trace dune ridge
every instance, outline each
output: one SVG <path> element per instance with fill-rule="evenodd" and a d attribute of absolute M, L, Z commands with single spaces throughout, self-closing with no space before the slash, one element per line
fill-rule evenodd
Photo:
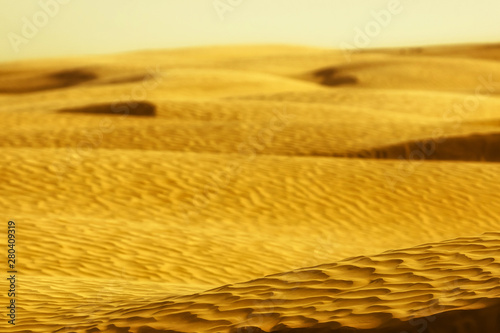
<path fill-rule="evenodd" d="M 79 293 L 77 285 L 81 283 L 88 289 L 98 289 L 100 280 L 76 280 L 65 287 L 65 292 L 76 292 L 72 298 L 51 299 L 50 305 L 66 309 L 73 302 L 79 302 L 78 311 L 86 323 L 64 327 L 66 313 L 42 315 L 43 307 L 35 307 L 31 310 L 40 318 L 47 317 L 47 322 L 40 322 L 36 328 L 32 325 L 22 325 L 18 331 L 42 332 L 49 328 L 56 332 L 308 332 L 416 332 L 420 331 L 439 332 L 497 332 L 500 327 L 498 312 L 500 305 L 500 233 L 490 232 L 477 237 L 464 237 L 402 249 L 387 251 L 378 255 L 352 257 L 336 262 L 269 275 L 246 282 L 226 285 L 198 293 L 167 296 L 164 292 L 173 287 L 166 284 L 116 284 L 107 288 L 106 293 L 100 295 L 101 306 L 93 312 L 91 307 Z M 42 288 L 37 294 L 41 306 L 51 295 Z M 59 286 L 55 280 L 41 279 L 37 287 Z"/>

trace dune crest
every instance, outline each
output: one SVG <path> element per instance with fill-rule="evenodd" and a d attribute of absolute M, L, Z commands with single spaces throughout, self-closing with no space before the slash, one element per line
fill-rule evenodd
<path fill-rule="evenodd" d="M 64 328 L 71 299 L 51 300 L 51 306 L 67 310 L 50 315 L 50 324 L 39 323 L 37 327 L 21 325 L 33 332 L 43 332 L 50 328 L 55 332 L 125 332 L 129 333 L 150 332 L 363 332 L 371 333 L 395 332 L 444 332 L 495 333 L 500 329 L 500 318 L 497 313 L 500 308 L 500 233 L 490 232 L 478 237 L 465 237 L 386 252 L 377 255 L 353 257 L 335 262 L 271 275 L 246 282 L 226 285 L 197 293 L 162 297 L 169 285 L 137 285 L 145 296 L 139 299 L 140 292 L 119 285 L 106 291 L 112 295 L 101 295 L 108 300 L 92 313 L 88 305 L 80 304 L 80 315 L 86 317 L 85 323 Z M 50 287 L 41 282 L 39 303 L 45 297 L 50 298 L 50 293 L 45 294 L 44 288 Z M 40 310 L 33 309 L 33 315 L 43 316 Z M 82 280 L 83 285 L 90 290 L 93 286 Z"/>

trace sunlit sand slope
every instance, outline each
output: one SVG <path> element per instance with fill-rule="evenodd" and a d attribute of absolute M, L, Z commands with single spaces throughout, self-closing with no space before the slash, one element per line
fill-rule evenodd
<path fill-rule="evenodd" d="M 353 257 L 336 262 L 270 275 L 243 283 L 229 284 L 202 292 L 180 296 L 169 296 L 169 285 L 131 283 L 125 288 L 118 283 L 87 280 L 81 281 L 43 278 L 36 282 L 26 279 L 25 286 L 26 294 L 37 298 L 22 308 L 34 318 L 32 324 L 24 324 L 16 331 L 53 332 L 306 332 L 471 332 L 494 333 L 500 329 L 500 276 L 500 233 L 487 233 L 479 237 L 466 237 L 408 248 L 388 251 L 378 255 Z M 97 293 L 96 299 L 91 299 L 92 292 Z"/>
<path fill-rule="evenodd" d="M 18 325 L 7 328 L 13 332 L 271 332 L 348 331 L 352 329 L 369 332 L 419 332 L 429 327 L 431 333 L 498 332 L 498 240 L 500 201 L 500 96 L 499 45 L 420 48 L 346 53 L 341 51 L 289 46 L 261 46 L 213 47 L 141 52 L 84 58 L 37 60 L 0 65 L 0 186 L 0 219 L 17 221 L 18 263 Z M 2 291 L 2 304 L 8 301 Z"/>
<path fill-rule="evenodd" d="M 119 278 L 122 271 L 132 280 L 211 285 L 241 281 L 266 274 L 361 254 L 437 240 L 496 230 L 496 218 L 499 207 L 500 184 L 496 180 L 500 168 L 497 164 L 429 162 L 408 170 L 397 161 L 380 161 L 365 159 L 316 158 L 296 158 L 264 156 L 251 160 L 241 156 L 221 156 L 213 154 L 142 152 L 139 159 L 133 150 L 98 150 L 81 162 L 69 167 L 66 174 L 58 175 L 55 168 L 65 161 L 64 150 L 44 149 L 5 149 L 6 156 L 0 170 L 6 194 L 0 199 L 5 214 L 18 216 L 21 220 L 19 235 L 24 257 L 20 264 L 22 271 L 31 275 L 109 278 Z M 20 179 L 17 174 L 34 174 L 45 169 L 45 176 Z"/>

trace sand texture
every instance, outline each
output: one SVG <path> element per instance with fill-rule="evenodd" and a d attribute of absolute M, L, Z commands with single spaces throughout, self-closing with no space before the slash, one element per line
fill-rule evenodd
<path fill-rule="evenodd" d="M 34 60 L 0 65 L 0 147 L 1 221 L 16 220 L 17 258 L 17 325 L 0 322 L 0 332 L 157 333 L 233 332 L 500 333 L 500 81 L 500 45 L 477 45 L 377 50 L 351 53 L 349 62 L 342 51 L 283 45 L 220 46 L 61 59 Z M 9 304 L 6 292 L 0 292 L 0 304 Z M 7 251 L 7 242 L 0 242 L 2 258 Z M 6 228 L 0 228 L 1 239 L 6 239 Z"/>

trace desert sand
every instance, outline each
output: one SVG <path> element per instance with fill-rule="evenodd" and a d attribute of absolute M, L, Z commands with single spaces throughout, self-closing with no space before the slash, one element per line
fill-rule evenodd
<path fill-rule="evenodd" d="M 17 256 L 17 325 L 0 322 L 1 332 L 119 333 L 236 332 L 498 333 L 500 329 L 500 183 L 497 178 L 500 172 L 500 45 L 473 45 L 374 50 L 353 52 L 286 45 L 250 45 L 205 47 L 57 59 L 34 60 L 0 64 L 0 148 L 1 220 L 16 222 Z M 0 303 L 8 305 L 7 292 L 1 292 Z M 1 242 L 2 258 L 8 243 Z"/>

